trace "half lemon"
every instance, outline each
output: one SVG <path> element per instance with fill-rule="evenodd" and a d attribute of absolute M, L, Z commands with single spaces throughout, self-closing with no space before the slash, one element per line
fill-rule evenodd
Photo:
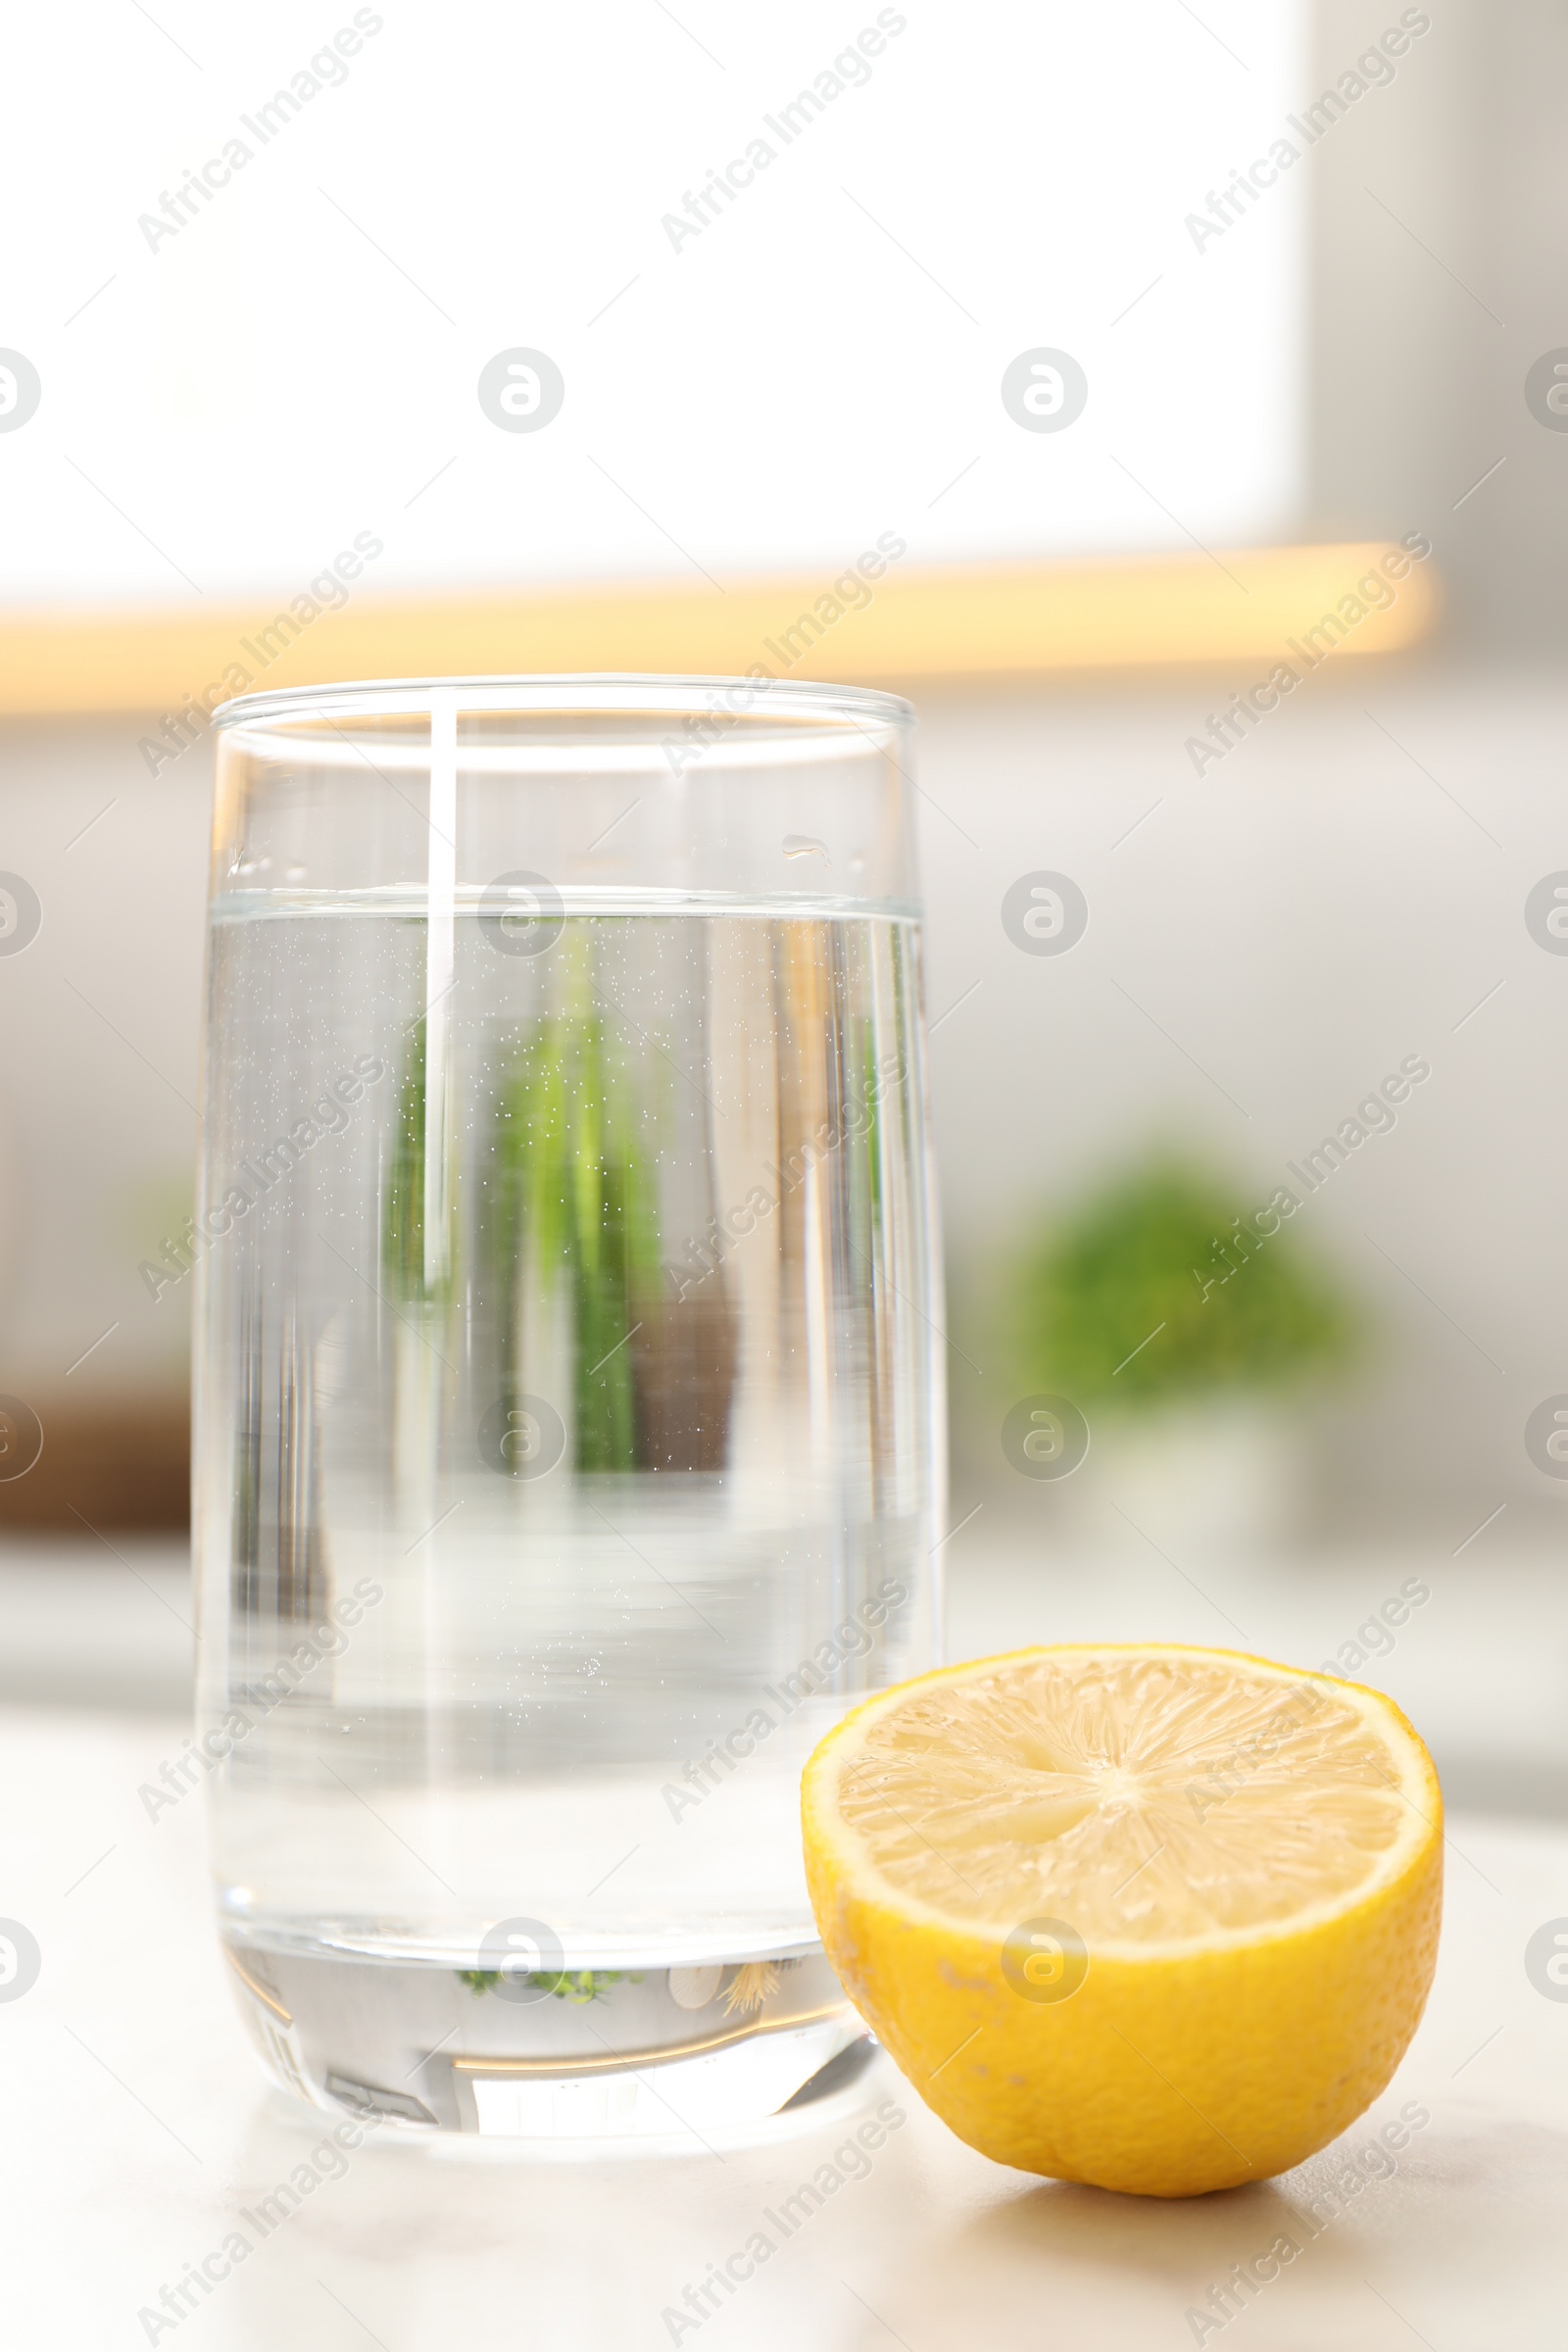
<path fill-rule="evenodd" d="M 1442 1804 L 1426 1747 L 1392 1701 L 1369 1689 L 1224 1650 L 1145 1644 L 1043 1647 L 948 1668 L 886 1691 L 850 1714 L 814 1750 L 802 1785 L 807 1872 L 820 1936 L 848 1993 L 923 2099 L 967 2142 L 1003 2163 L 1050 2176 L 1159 2196 L 1189 2195 L 1269 2176 L 1298 2163 L 1340 2133 L 1388 2083 L 1421 2017 L 1435 1965 L 1442 1893 Z"/>

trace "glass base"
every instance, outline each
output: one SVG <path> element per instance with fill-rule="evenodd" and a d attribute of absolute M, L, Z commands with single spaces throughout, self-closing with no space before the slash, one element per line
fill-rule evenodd
<path fill-rule="evenodd" d="M 567 1968 L 532 1978 L 306 1947 L 281 1950 L 225 1938 L 224 1948 L 242 2013 L 273 2081 L 318 2110 L 373 2120 L 397 2137 L 463 2135 L 567 2153 L 702 2146 L 763 2134 L 772 2124 L 850 2090 L 875 2047 L 818 1947 L 773 1959 L 676 1967 Z"/>

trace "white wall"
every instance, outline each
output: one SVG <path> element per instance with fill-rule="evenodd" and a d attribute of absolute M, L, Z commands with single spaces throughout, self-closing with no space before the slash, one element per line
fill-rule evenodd
<path fill-rule="evenodd" d="M 42 902 L 42 927 L 30 947 L 0 961 L 0 1387 L 22 1395 L 101 1393 L 181 1377 L 186 1310 L 167 1295 L 156 1309 L 135 1269 L 191 1202 L 210 764 L 204 745 L 152 780 L 136 748 L 140 725 L 128 717 L 86 725 L 10 726 L 0 733 L 0 867 L 24 875 Z M 64 1384 L 67 1367 L 114 1322 L 121 1327 Z"/>
<path fill-rule="evenodd" d="M 933 1050 L 951 1261 L 958 1276 L 1001 1249 L 1034 1202 L 1059 1202 L 1108 1161 L 1162 1133 L 1200 1138 L 1259 1200 L 1406 1054 L 1432 1062 L 1392 1133 L 1373 1137 L 1301 1210 L 1297 1227 L 1331 1254 L 1379 1325 L 1378 1349 L 1352 1396 L 1318 1428 L 1320 1504 L 1347 1527 L 1376 1517 L 1455 1529 L 1454 1542 L 1504 1499 L 1518 1521 L 1563 1495 L 1524 1455 L 1521 1428 L 1532 1405 L 1568 1385 L 1568 1233 L 1560 1203 L 1568 1121 L 1568 958 L 1543 953 L 1525 933 L 1522 902 L 1540 875 L 1568 864 L 1561 784 L 1568 689 L 1527 677 L 1363 664 L 1309 682 L 1200 783 L 1182 745 L 1219 699 L 1209 681 L 929 709 L 922 778 L 950 818 L 926 810 L 933 1017 L 981 982 L 936 1033 Z M 1068 871 L 1089 896 L 1091 927 L 1061 958 L 1023 956 L 1004 937 L 997 910 L 1005 886 L 1031 866 Z M 1008 1406 L 955 1362 L 955 1397 L 988 1432 Z"/>

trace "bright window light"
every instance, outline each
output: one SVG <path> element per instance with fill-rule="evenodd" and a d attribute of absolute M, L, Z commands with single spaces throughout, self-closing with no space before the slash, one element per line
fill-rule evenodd
<path fill-rule="evenodd" d="M 708 0 L 605 0 L 593 10 L 322 5 L 235 15 L 177 1 L 88 0 L 80 10 L 26 12 L 12 29 L 14 90 L 73 91 L 73 158 L 62 170 L 55 109 L 14 105 L 0 174 L 29 235 L 13 247 L 0 341 L 37 370 L 37 413 L 0 437 L 0 601 L 107 605 L 290 593 L 355 542 L 379 544 L 363 576 L 378 592 L 836 568 L 890 537 L 918 564 L 1245 543 L 1289 534 L 1298 504 L 1306 141 L 1286 125 L 1306 96 L 1302 7 L 1140 0 L 1112 11 L 1017 0 L 734 12 Z M 0 427 L 28 379 L 0 374 Z"/>

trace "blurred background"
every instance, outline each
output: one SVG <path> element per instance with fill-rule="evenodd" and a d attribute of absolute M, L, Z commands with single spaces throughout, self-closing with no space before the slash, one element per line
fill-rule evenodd
<path fill-rule="evenodd" d="M 36 1415 L 43 1453 L 0 1486 L 0 1692 L 16 1701 L 169 1706 L 185 1690 L 188 1284 L 156 1285 L 191 1205 L 213 703 L 237 687 L 438 669 L 743 669 L 765 638 L 815 615 L 800 673 L 895 686 L 917 701 L 936 1142 L 945 1202 L 953 1448 L 950 1651 L 1103 1635 L 1219 1641 L 1364 1675 L 1408 1706 L 1459 1802 L 1568 1812 L 1568 1630 L 1555 1406 L 1568 1403 L 1565 1086 L 1568 674 L 1568 222 L 1559 161 L 1568 24 L 1546 5 L 1140 0 L 1107 16 L 1065 5 L 829 9 L 739 22 L 703 0 L 615 0 L 587 22 L 466 4 L 443 16 L 282 5 L 262 22 L 93 3 L 67 26 L 38 11 L 14 36 L 19 87 L 74 88 L 69 159 L 54 115 L 19 109 L 0 174 L 34 225 L 8 267 L 0 350 L 0 1404 L 14 1461 Z M 898 547 L 866 600 L 842 586 L 861 549 Z"/>

